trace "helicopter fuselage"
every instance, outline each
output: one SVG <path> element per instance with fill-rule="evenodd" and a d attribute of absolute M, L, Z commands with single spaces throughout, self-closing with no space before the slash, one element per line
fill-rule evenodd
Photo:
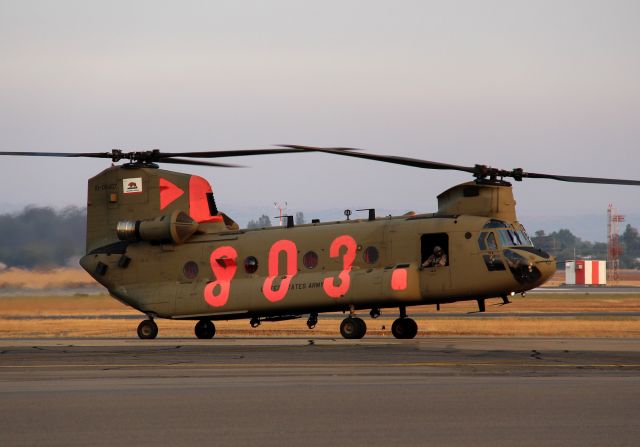
<path fill-rule="evenodd" d="M 81 261 L 82 266 L 107 288 L 114 297 L 149 315 L 166 318 L 218 320 L 298 315 L 307 313 L 433 304 L 498 297 L 526 291 L 544 283 L 555 272 L 555 259 L 532 246 L 519 224 L 476 216 L 441 216 L 433 214 L 392 217 L 244 230 L 208 232 L 206 223 L 200 225 L 200 231 L 183 244 L 159 243 L 142 241 L 114 244 L 88 254 Z M 447 255 L 446 265 L 425 265 L 435 246 L 440 246 Z"/>

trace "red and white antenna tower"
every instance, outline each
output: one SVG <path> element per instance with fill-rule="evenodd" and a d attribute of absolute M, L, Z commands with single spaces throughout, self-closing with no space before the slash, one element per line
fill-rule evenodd
<path fill-rule="evenodd" d="M 609 284 L 619 280 L 619 257 L 622 252 L 622 248 L 620 244 L 619 227 L 619 223 L 625 221 L 625 216 L 617 214 L 616 208 L 611 204 L 609 204 L 607 213 L 608 217 L 608 255 L 607 280 Z"/>
<path fill-rule="evenodd" d="M 283 224 L 283 219 L 284 213 L 286 210 L 288 204 L 285 200 L 285 202 L 274 202 L 274 204 L 275 208 L 279 210 L 279 225 L 282 226 Z"/>

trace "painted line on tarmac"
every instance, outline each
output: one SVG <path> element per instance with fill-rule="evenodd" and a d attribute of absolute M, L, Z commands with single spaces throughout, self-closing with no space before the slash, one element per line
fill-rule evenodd
<path fill-rule="evenodd" d="M 96 368 L 107 369 L 130 368 L 184 368 L 188 369 L 211 368 L 231 369 L 236 368 L 242 369 L 253 368 L 278 369 L 289 368 L 318 368 L 322 369 L 339 368 L 369 368 L 376 369 L 388 367 L 456 367 L 466 366 L 483 367 L 495 367 L 552 368 L 640 368 L 640 364 L 609 364 L 605 363 L 579 364 L 560 364 L 556 363 L 550 364 L 511 362 L 421 362 L 378 364 L 360 364 L 356 363 L 342 364 L 297 364 L 293 363 L 279 364 L 262 364 L 258 363 L 244 364 L 237 363 L 233 364 L 205 363 L 145 364 L 63 364 L 41 365 L 0 365 L 0 369 L 47 369 Z"/>

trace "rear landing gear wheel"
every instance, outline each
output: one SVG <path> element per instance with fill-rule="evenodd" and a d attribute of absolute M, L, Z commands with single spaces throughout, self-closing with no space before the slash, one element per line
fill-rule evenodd
<path fill-rule="evenodd" d="M 139 325 L 137 329 L 137 333 L 140 339 L 155 339 L 158 333 L 158 328 L 156 324 L 151 318 L 147 320 L 143 320 Z"/>
<path fill-rule="evenodd" d="M 202 339 L 212 339 L 214 336 L 216 331 L 214 323 L 210 320 L 206 319 L 202 319 L 196 323 L 195 328 L 195 334 L 197 338 Z"/>
<path fill-rule="evenodd" d="M 393 322 L 392 327 L 392 333 L 396 339 L 413 339 L 417 334 L 418 328 L 416 323 L 413 319 L 409 318 L 398 318 Z"/>
<path fill-rule="evenodd" d="M 342 336 L 346 339 L 359 339 L 363 338 L 366 333 L 366 323 L 361 318 L 355 317 L 348 317 L 343 320 L 340 326 L 340 332 Z"/>

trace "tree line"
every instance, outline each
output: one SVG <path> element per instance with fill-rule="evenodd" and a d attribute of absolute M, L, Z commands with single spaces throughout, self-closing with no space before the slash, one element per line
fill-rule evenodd
<path fill-rule="evenodd" d="M 48 207 L 41 207 L 29 206 L 19 213 L 0 215 L 0 263 L 9 267 L 34 268 L 46 268 L 77 264 L 76 259 L 84 253 L 86 232 L 86 208 L 70 207 L 58 210 Z"/>
<path fill-rule="evenodd" d="M 43 268 L 70 265 L 77 265 L 77 259 L 84 254 L 86 231 L 86 208 L 70 207 L 58 210 L 48 207 L 29 206 L 19 213 L 0 215 L 0 266 L 28 268 Z M 569 229 L 562 229 L 546 234 L 543 230 L 536 231 L 532 239 L 535 245 L 557 257 L 560 262 L 570 259 L 598 259 L 607 260 L 607 243 L 585 241 L 574 235 Z M 636 228 L 628 224 L 620 236 L 620 243 L 622 250 L 620 257 L 620 268 L 640 269 L 640 235 Z M 249 221 L 247 228 L 259 228 L 272 226 L 272 219 L 267 214 Z M 305 224 L 305 218 L 303 212 L 297 212 L 294 219 L 296 224 Z"/>
<path fill-rule="evenodd" d="M 563 261 L 577 259 L 591 259 L 606 260 L 608 255 L 608 244 L 604 242 L 595 242 L 585 241 L 574 235 L 569 229 L 563 229 L 547 234 L 541 230 L 535 232 L 535 236 L 531 238 L 535 246 L 540 248 L 555 256 L 558 261 Z M 619 256 L 620 264 L 620 268 L 640 269 L 640 236 L 638 230 L 628 223 L 619 238 L 619 241 L 622 252 Z"/>

